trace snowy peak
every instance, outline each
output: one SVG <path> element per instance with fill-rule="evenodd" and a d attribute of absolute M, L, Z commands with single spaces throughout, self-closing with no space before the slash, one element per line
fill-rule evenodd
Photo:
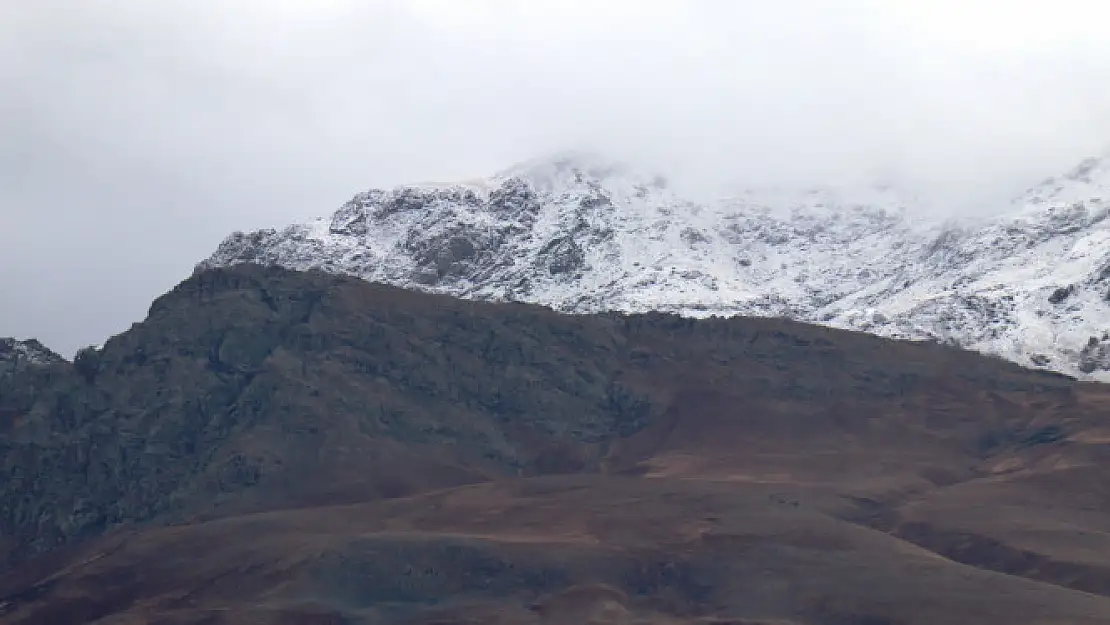
<path fill-rule="evenodd" d="M 560 153 L 518 164 L 495 175 L 492 179 L 500 183 L 512 179 L 519 179 L 540 193 L 551 194 L 572 193 L 584 186 L 593 189 L 603 188 L 618 194 L 644 194 L 652 190 L 664 190 L 667 186 L 667 179 L 661 175 L 645 172 L 626 162 L 609 159 L 596 153 L 571 151 Z"/>
<path fill-rule="evenodd" d="M 494 298 L 510 278 L 521 293 L 528 292 L 534 282 L 552 282 L 587 265 L 585 246 L 600 244 L 611 238 L 617 221 L 630 217 L 642 220 L 645 212 L 653 214 L 658 207 L 675 203 L 660 177 L 636 175 L 630 167 L 591 156 L 576 154 L 524 163 L 484 180 L 456 184 L 408 185 L 389 190 L 372 190 L 358 194 L 330 217 L 279 232 L 271 230 L 231 236 L 202 267 L 237 262 L 269 262 L 350 272 L 371 279 L 434 287 L 462 295 L 482 291 Z"/>
<path fill-rule="evenodd" d="M 477 299 L 528 301 L 571 312 L 659 310 L 689 315 L 776 315 L 903 338 L 953 342 L 1023 363 L 1076 374 L 1110 377 L 1110 224 L 1102 199 L 1110 185 L 1110 161 L 1093 158 L 1025 193 L 1004 216 L 972 222 L 930 222 L 922 198 L 891 187 L 783 189 L 744 189 L 710 201 L 693 201 L 677 193 L 665 177 L 589 153 L 572 152 L 523 163 L 483 179 L 456 183 L 411 185 L 361 192 L 330 216 L 283 229 L 233 234 L 198 269 L 247 262 L 337 272 L 414 289 Z"/>
<path fill-rule="evenodd" d="M 905 218 L 907 202 L 889 189 L 869 189 L 862 193 L 826 188 L 792 193 L 784 189 L 749 190 L 713 202 L 694 202 L 677 195 L 664 177 L 588 153 L 568 153 L 520 164 L 483 180 L 458 184 L 416 185 L 360 193 L 330 217 L 284 229 L 232 235 L 200 268 L 244 262 L 274 263 L 293 268 L 338 271 L 373 280 L 466 297 L 531 301 L 574 312 L 615 309 L 635 311 L 662 310 L 691 314 L 747 314 L 807 316 L 833 300 L 897 269 L 891 261 L 910 227 Z"/>
<path fill-rule="evenodd" d="M 1059 176 L 1048 178 L 1039 184 L 1031 188 L 1014 201 L 1020 205 L 1027 205 L 1031 207 L 1037 207 L 1047 204 L 1097 203 L 1095 204 L 1110 203 L 1110 156 L 1086 158 L 1070 170 Z"/>

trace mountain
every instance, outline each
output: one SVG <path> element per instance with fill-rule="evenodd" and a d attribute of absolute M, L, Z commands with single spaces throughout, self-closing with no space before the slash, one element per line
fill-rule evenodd
<path fill-rule="evenodd" d="M 197 270 L 249 262 L 340 273 L 412 289 L 474 299 L 540 303 L 568 313 L 670 311 L 688 316 L 731 315 L 779 316 L 893 337 L 950 342 L 1018 362 L 1083 377 L 1110 379 L 1110 251 L 1102 244 L 1110 234 L 1106 203 L 1110 203 L 1110 159 L 1088 159 L 1071 171 L 1024 192 L 999 218 L 935 222 L 924 219 L 920 200 L 891 188 L 782 190 L 752 190 L 709 201 L 691 201 L 670 187 L 667 180 L 591 154 L 572 153 L 526 163 L 485 179 L 456 184 L 412 185 L 360 193 L 329 217 L 285 228 L 232 234 Z"/>
<path fill-rule="evenodd" d="M 145 321 L 70 362 L 20 369 L 0 381 L 0 624 L 329 625 L 466 623 L 569 624 L 921 625 L 942 623 L 1093 625 L 1110 621 L 1110 496 L 1105 477 L 1110 461 L 1109 388 L 935 343 L 912 343 L 774 318 L 691 319 L 661 313 L 565 315 L 535 305 L 470 301 L 372 283 L 348 276 L 246 265 L 200 271 L 154 302 Z"/>
<path fill-rule="evenodd" d="M 0 338 L 0 376 L 8 375 L 29 366 L 42 366 L 62 363 L 65 359 L 47 348 L 36 339 L 25 340 L 19 340 L 12 338 Z"/>

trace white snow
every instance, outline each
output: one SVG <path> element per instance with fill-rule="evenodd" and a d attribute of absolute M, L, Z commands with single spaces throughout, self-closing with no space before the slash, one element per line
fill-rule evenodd
<path fill-rule="evenodd" d="M 776 315 L 901 338 L 947 340 L 1022 363 L 1080 375 L 1081 353 L 1089 340 L 1110 331 L 1110 269 L 1110 219 L 1110 159 L 1093 159 L 1020 195 L 1001 218 L 936 223 L 909 218 L 924 212 L 921 198 L 890 188 L 749 189 L 715 201 L 693 202 L 671 190 L 665 178 L 590 154 L 568 153 L 523 163 L 484 180 L 416 185 L 360 193 L 332 216 L 277 231 L 231 235 L 200 268 L 248 262 L 327 270 L 414 289 L 479 299 L 528 301 L 570 312 L 663 310 L 688 315 Z M 1089 374 L 1107 378 L 1110 361 Z M 1055 291 L 1072 287 L 1065 298 L 1049 301 Z"/>

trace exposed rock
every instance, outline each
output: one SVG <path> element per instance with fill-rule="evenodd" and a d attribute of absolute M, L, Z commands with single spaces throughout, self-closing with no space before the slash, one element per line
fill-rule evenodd
<path fill-rule="evenodd" d="M 1092 373 L 1102 370 L 1110 370 L 1110 341 L 1092 335 L 1079 353 L 1078 368 L 1084 373 Z"/>
<path fill-rule="evenodd" d="M 775 318 L 695 319 L 660 313 L 565 315 L 534 305 L 485 303 L 419 293 L 343 276 L 245 265 L 199 272 L 153 303 L 146 320 L 69 363 L 27 366 L 0 382 L 0 625 L 101 622 L 197 625 L 336 623 L 683 623 L 944 623 L 1098 625 L 1110 617 L 1110 560 L 1099 528 L 1104 526 L 1106 387 L 930 343 L 901 342 Z M 702 282 L 691 268 L 672 272 Z M 1075 550 L 1076 535 L 1093 548 Z"/>
<path fill-rule="evenodd" d="M 539 264 L 551 274 L 555 275 L 572 273 L 583 268 L 585 264 L 585 253 L 582 247 L 572 238 L 568 236 L 564 236 L 551 241 L 541 249 L 538 255 Z"/>
<path fill-rule="evenodd" d="M 711 240 L 705 233 L 695 228 L 687 227 L 681 231 L 680 236 L 682 240 L 688 244 L 692 245 L 700 243 L 707 243 Z"/>
<path fill-rule="evenodd" d="M 543 308 L 491 305 L 423 295 L 348 278 L 246 266 L 198 273 L 152 304 L 148 319 L 96 349 L 83 350 L 73 364 L 22 369 L 0 381 L 0 413 L 17 425 L 0 434 L 0 450 L 9 479 L 0 484 L 0 533 L 20 539 L 12 555 L 35 553 L 120 523 L 273 505 L 278 501 L 393 493 L 531 469 L 541 455 L 545 466 L 594 463 L 584 448 L 552 455 L 559 444 L 604 445 L 639 432 L 661 414 L 654 371 L 677 380 L 687 371 L 727 376 L 729 389 L 803 397 L 884 397 L 904 391 L 889 367 L 900 367 L 900 349 L 924 356 L 934 347 L 902 345 L 877 359 L 828 369 L 790 346 L 832 340 L 864 341 L 854 335 L 824 337 L 828 330 L 748 319 L 699 321 L 657 314 L 640 317 L 563 317 Z M 997 363 L 987 369 L 969 354 L 945 369 L 945 375 L 961 372 L 985 386 L 1035 388 L 1060 384 Z M 765 366 L 794 373 L 782 377 L 750 376 Z M 312 485 L 295 481 L 293 475 L 313 475 Z"/>
<path fill-rule="evenodd" d="M 370 231 L 369 214 L 375 206 L 380 205 L 384 193 L 380 191 L 370 191 L 357 195 L 345 204 L 332 216 L 329 230 L 332 234 L 356 237 L 365 237 Z"/>
<path fill-rule="evenodd" d="M 0 376 L 10 374 L 30 366 L 42 366 L 56 364 L 65 362 L 64 358 L 47 348 L 35 338 L 23 341 L 12 338 L 0 338 Z"/>
<path fill-rule="evenodd" d="M 1048 298 L 1050 303 L 1055 304 L 1059 304 L 1066 300 L 1077 291 L 1076 285 L 1068 285 L 1070 286 L 1056 288 Z"/>
<path fill-rule="evenodd" d="M 430 275 L 434 274 L 437 280 L 446 277 L 467 277 L 480 255 L 495 250 L 499 242 L 495 237 L 491 237 L 472 228 L 460 226 L 451 228 L 431 234 L 412 232 L 404 244 L 419 267 L 417 271 Z"/>

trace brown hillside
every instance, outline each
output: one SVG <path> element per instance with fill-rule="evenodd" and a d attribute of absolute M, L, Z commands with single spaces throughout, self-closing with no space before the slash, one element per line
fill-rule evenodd
<path fill-rule="evenodd" d="M 7 476 L 0 488 L 0 623 L 328 624 L 369 623 L 674 623 L 852 625 L 1110 623 L 1110 489 L 1103 478 L 1110 463 L 1110 391 L 939 345 L 902 343 L 774 319 L 691 320 L 663 315 L 564 316 L 533 306 L 466 303 L 328 275 L 243 266 L 198 274 L 155 302 L 146 321 L 74 361 L 22 370 L 0 379 L 0 460 Z"/>

